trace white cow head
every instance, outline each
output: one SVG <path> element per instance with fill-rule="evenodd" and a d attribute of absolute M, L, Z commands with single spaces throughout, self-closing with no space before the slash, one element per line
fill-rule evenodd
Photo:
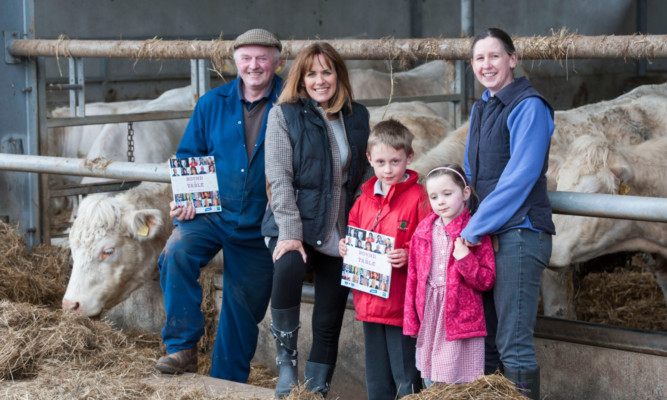
<path fill-rule="evenodd" d="M 81 202 L 78 215 L 71 228 L 70 239 L 73 261 L 73 271 L 63 301 L 63 308 L 91 317 L 97 316 L 124 300 L 135 290 L 148 280 L 157 278 L 156 259 L 164 245 L 164 235 L 158 233 L 163 227 L 163 217 L 158 209 L 138 209 L 122 196 L 110 197 L 102 195 L 91 195 Z"/>
<path fill-rule="evenodd" d="M 633 170 L 630 164 L 619 152 L 615 150 L 607 139 L 591 136 L 582 136 L 573 142 L 559 170 L 557 190 L 583 193 L 624 194 L 627 183 L 633 179 Z M 617 219 L 563 215 L 554 214 L 553 219 L 557 233 L 553 240 L 553 247 L 550 265 L 558 267 L 566 266 L 576 262 L 584 262 L 601 255 L 623 250 L 613 248 L 623 241 L 629 231 L 630 221 Z"/>

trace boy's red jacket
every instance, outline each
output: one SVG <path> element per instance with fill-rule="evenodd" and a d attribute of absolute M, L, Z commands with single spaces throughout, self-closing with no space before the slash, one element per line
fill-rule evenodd
<path fill-rule="evenodd" d="M 383 235 L 395 237 L 395 249 L 403 248 L 409 251 L 410 239 L 419 222 L 429 214 L 431 210 L 423 187 L 417 183 L 418 175 L 415 171 L 405 170 L 410 175 L 406 181 L 392 185 L 385 197 L 374 195 L 374 188 L 378 178 L 374 177 L 362 185 L 362 195 L 358 198 L 349 215 L 349 225 L 366 230 L 372 230 Z M 389 297 L 385 299 L 359 291 L 353 290 L 354 303 L 357 319 L 362 321 L 392 325 L 402 327 L 407 269 L 407 265 L 401 268 L 392 268 Z M 372 229 L 377 217 L 376 227 Z"/>

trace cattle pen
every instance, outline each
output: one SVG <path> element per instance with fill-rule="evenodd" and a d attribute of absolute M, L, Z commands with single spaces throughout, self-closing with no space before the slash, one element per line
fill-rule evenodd
<path fill-rule="evenodd" d="M 199 95 L 208 89 L 202 69 L 206 62 L 221 70 L 225 60 L 232 59 L 232 40 L 182 41 L 153 39 L 141 41 L 119 40 L 46 40 L 27 38 L 25 33 L 5 31 L 5 64 L 19 70 L 12 92 L 18 112 L 25 116 L 16 133 L 2 143 L 0 162 L 0 180 L 12 181 L 21 193 L 7 209 L 7 222 L 16 221 L 32 246 L 49 238 L 48 227 L 49 188 L 47 174 L 100 177 L 132 181 L 170 182 L 167 164 L 149 164 L 120 161 L 51 157 L 45 155 L 45 141 L 50 127 L 183 118 L 189 117 L 190 111 L 164 111 L 153 113 L 90 116 L 85 114 L 85 81 L 81 74 L 82 58 L 173 59 L 193 59 L 191 79 Z M 538 356 L 543 367 L 543 392 L 550 393 L 549 398 L 659 398 L 667 395 L 667 384 L 661 382 L 667 372 L 667 333 L 639 331 L 540 316 L 536 329 Z M 667 35 L 585 36 L 560 31 L 551 36 L 518 37 L 515 41 L 520 57 L 525 60 L 624 59 L 667 59 Z M 409 61 L 440 59 L 466 61 L 471 38 L 435 39 L 330 40 L 331 44 L 347 59 L 364 59 Z M 555 213 L 648 221 L 667 223 L 667 199 L 551 191 L 549 195 Z M 70 66 L 70 83 L 60 88 L 70 92 L 71 118 L 46 118 L 47 87 L 44 72 L 44 58 L 66 59 Z M 291 59 L 312 40 L 286 40 L 282 56 Z M 341 364 L 359 368 L 359 349 L 341 352 Z M 439 96 L 437 100 L 465 103 L 463 83 L 458 83 L 459 94 Z M 346 316 L 345 327 L 350 333 L 343 341 L 361 334 Z M 264 362 L 270 363 L 274 354 L 264 342 L 257 351 L 265 353 Z M 306 286 L 303 295 L 304 304 L 312 301 L 312 287 Z M 619 372 L 608 371 L 620 361 L 625 367 Z M 387 99 L 377 99 L 366 103 L 376 105 L 386 104 Z M 79 189 L 60 193 L 85 193 Z M 261 330 L 268 330 L 265 319 Z M 414 98 L 388 100 L 408 101 Z"/>

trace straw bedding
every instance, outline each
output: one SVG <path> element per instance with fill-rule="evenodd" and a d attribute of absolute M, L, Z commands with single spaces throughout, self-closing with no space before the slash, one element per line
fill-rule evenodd
<path fill-rule="evenodd" d="M 123 332 L 112 329 L 108 323 L 92 320 L 72 313 L 24 303 L 13 303 L 2 299 L 0 303 L 0 380 L 0 392 L 4 398 L 13 399 L 200 399 L 226 398 L 207 393 L 204 388 L 148 379 L 158 375 L 154 369 L 156 359 L 163 354 L 159 335 L 136 332 Z"/>
<path fill-rule="evenodd" d="M 51 246 L 37 246 L 28 252 L 21 234 L 14 228 L 0 221 L 0 273 L 4 277 L 0 281 L 0 390 L 0 397 L 11 399 L 195 399 L 221 398 L 210 396 L 200 389 L 189 388 L 167 383 L 149 384 L 148 378 L 156 376 L 154 366 L 157 358 L 164 354 L 164 347 L 159 334 L 113 330 L 108 322 L 82 317 L 74 313 L 61 311 L 60 306 L 71 271 L 69 249 Z M 202 308 L 206 317 L 206 333 L 200 342 L 201 353 L 199 373 L 207 375 L 210 368 L 210 352 L 213 342 L 214 323 L 216 310 L 213 297 L 213 269 L 205 269 L 200 281 L 205 294 Z"/>
<path fill-rule="evenodd" d="M 653 261 L 641 253 L 625 253 L 618 255 L 606 257 L 583 267 L 580 272 L 580 278 L 577 295 L 577 319 L 585 321 L 636 329 L 651 330 L 667 332 L 667 308 L 663 294 L 647 264 Z"/>
<path fill-rule="evenodd" d="M 419 393 L 402 397 L 403 400 L 438 400 L 442 399 L 455 400 L 524 400 L 525 398 L 512 383 L 501 375 L 487 375 L 481 377 L 474 381 L 467 384 L 458 385 L 456 384 L 444 384 L 434 385 L 429 388 L 423 390 Z M 304 384 L 300 384 L 298 387 L 294 388 L 290 394 L 283 399 L 285 400 L 318 400 L 323 398 L 321 395 L 308 392 Z"/>
<path fill-rule="evenodd" d="M 521 400 L 525 398 L 512 383 L 501 375 L 485 375 L 467 384 L 458 385 L 456 384 L 444 384 L 434 385 L 417 394 L 409 395 L 401 398 L 405 400 L 435 400 L 439 399 L 458 400 L 469 400 L 473 399 L 478 400 Z"/>
<path fill-rule="evenodd" d="M 57 247 L 40 245 L 32 249 L 30 253 L 26 252 L 23 236 L 17 231 L 4 222 L 0 221 L 0 273 L 2 277 L 0 281 L 0 298 L 15 302 L 25 302 L 56 307 L 60 306 L 71 271 L 71 266 L 69 262 L 69 250 Z"/>

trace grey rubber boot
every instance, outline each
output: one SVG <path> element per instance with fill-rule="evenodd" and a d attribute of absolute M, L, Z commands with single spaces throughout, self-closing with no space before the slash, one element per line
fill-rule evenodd
<path fill-rule="evenodd" d="M 296 306 L 288 309 L 277 309 L 271 308 L 271 331 L 275 339 L 277 352 L 276 363 L 279 373 L 275 391 L 275 396 L 278 398 L 284 397 L 290 393 L 293 387 L 298 385 L 298 353 L 297 349 L 300 311 L 300 306 Z"/>
<path fill-rule="evenodd" d="M 330 388 L 330 383 L 335 369 L 335 365 L 324 364 L 307 361 L 306 363 L 304 381 L 305 379 L 306 386 L 309 392 L 322 394 L 322 396 L 326 398 Z"/>
<path fill-rule="evenodd" d="M 529 371 L 519 371 L 505 368 L 504 375 L 506 378 L 515 383 L 516 387 L 521 391 L 523 395 L 531 399 L 538 400 L 540 399 L 540 372 L 539 368 Z"/>

